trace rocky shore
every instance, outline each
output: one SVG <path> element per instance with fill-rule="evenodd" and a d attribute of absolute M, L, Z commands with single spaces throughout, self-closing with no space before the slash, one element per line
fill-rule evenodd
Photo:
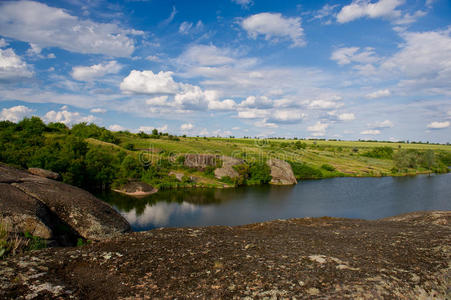
<path fill-rule="evenodd" d="M 437 212 L 414 213 L 376 221 L 330 218 L 312 218 L 281 220 L 235 227 L 217 226 L 198 228 L 166 228 L 145 232 L 127 233 L 102 241 L 79 247 L 45 249 L 9 258 L 0 262 L 0 299 L 172 299 L 176 298 L 221 299 L 382 299 L 445 299 L 451 297 L 451 212 Z"/>

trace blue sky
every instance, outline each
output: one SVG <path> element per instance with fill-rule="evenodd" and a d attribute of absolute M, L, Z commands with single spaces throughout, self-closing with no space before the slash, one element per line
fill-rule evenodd
<path fill-rule="evenodd" d="M 154 128 L 175 134 L 217 136 L 271 136 L 315 138 L 399 140 L 451 142 L 451 2 L 446 0 L 374 0 L 312 1 L 235 0 L 197 1 L 130 0 L 109 2 L 102 0 L 64 0 L 58 1 L 1 1 L 0 6 L 0 118 L 16 121 L 26 116 L 38 115 L 48 122 L 63 122 L 69 125 L 79 122 L 94 122 L 112 130 L 149 131 Z"/>

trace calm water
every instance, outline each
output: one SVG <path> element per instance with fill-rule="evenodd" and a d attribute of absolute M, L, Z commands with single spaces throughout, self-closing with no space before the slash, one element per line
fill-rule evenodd
<path fill-rule="evenodd" d="M 326 216 L 371 219 L 376 219 L 419 210 L 451 210 L 451 173 L 442 175 L 406 177 L 358 178 L 338 178 L 301 182 L 295 186 L 284 187 L 274 186 L 245 187 L 233 189 L 207 189 L 168 191 L 159 192 L 144 199 L 138 200 L 115 193 L 100 196 L 116 208 L 130 223 L 133 229 L 138 231 L 161 227 L 201 226 L 212 225 L 238 225 L 277 219 Z"/>

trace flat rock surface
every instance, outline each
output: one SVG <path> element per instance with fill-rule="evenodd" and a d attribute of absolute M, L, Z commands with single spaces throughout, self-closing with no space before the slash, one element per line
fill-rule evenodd
<path fill-rule="evenodd" d="M 34 299 L 66 298 L 83 299 L 243 299 L 341 299 L 346 298 L 375 299 L 443 299 L 450 296 L 451 212 L 418 213 L 411 219 L 406 215 L 399 220 L 394 219 L 371 221 L 330 218 L 312 218 L 281 220 L 235 227 L 217 226 L 198 228 L 167 228 L 123 235 L 110 240 L 75 248 L 48 249 L 10 258 L 0 262 L 0 298 Z"/>

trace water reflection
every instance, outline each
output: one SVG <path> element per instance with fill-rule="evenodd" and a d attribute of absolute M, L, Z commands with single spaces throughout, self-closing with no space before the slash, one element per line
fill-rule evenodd
<path fill-rule="evenodd" d="M 134 230 L 144 230 L 160 227 L 167 227 L 221 225 L 237 225 L 283 218 L 290 218 L 326 216 L 375 219 L 418 210 L 451 209 L 451 174 L 433 176 L 366 178 L 337 178 L 313 181 L 303 181 L 295 186 L 268 186 L 244 187 L 233 189 L 202 189 L 162 191 L 143 199 L 136 199 L 115 193 L 101 195 L 99 196 L 114 206 L 131 224 Z"/>

